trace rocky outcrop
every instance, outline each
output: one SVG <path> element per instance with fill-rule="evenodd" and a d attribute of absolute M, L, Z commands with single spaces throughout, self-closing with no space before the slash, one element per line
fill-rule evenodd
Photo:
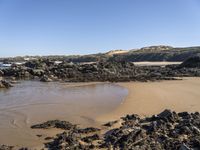
<path fill-rule="evenodd" d="M 192 57 L 191 57 L 183 62 L 180 66 L 181 68 L 185 67 L 186 68 L 200 68 L 200 54 L 199 54 L 197 55 L 196 55 Z"/>
<path fill-rule="evenodd" d="M 105 127 L 101 129 L 105 130 L 105 135 L 100 129 L 92 128 L 88 128 L 82 129 L 76 126 L 69 123 L 71 127 L 63 128 L 65 131 L 52 139 L 51 137 L 49 142 L 45 143 L 45 147 L 51 150 L 58 149 L 81 149 L 85 150 L 94 149 L 117 149 L 121 150 L 128 149 L 144 150 L 149 149 L 164 150 L 162 149 L 171 150 L 200 149 L 200 115 L 198 112 L 192 113 L 185 112 L 177 113 L 167 109 L 157 115 L 154 115 L 150 117 L 142 118 L 135 114 L 129 115 L 122 117 L 120 121 L 121 125 L 116 128 L 111 128 L 110 123 L 106 131 Z M 37 129 L 39 127 L 45 128 L 53 127 L 57 128 L 54 122 L 66 125 L 66 122 L 56 120 L 44 123 L 45 124 L 36 125 Z"/>
<path fill-rule="evenodd" d="M 115 82 L 126 81 L 141 81 L 146 82 L 144 81 L 167 80 L 174 80 L 174 77 L 193 77 L 200 76 L 200 67 L 198 67 L 198 60 L 195 56 L 195 59 L 189 60 L 185 62 L 179 66 L 177 65 L 171 65 L 163 67 L 161 66 L 135 66 L 132 62 L 118 61 L 100 61 L 95 63 L 87 64 L 76 64 L 63 62 L 59 64 L 55 64 L 48 60 L 33 61 L 30 64 L 27 62 L 26 66 L 17 66 L 1 70 L 1 74 L 5 77 L 14 77 L 17 79 L 38 79 L 43 82 L 60 81 L 60 80 L 68 82 L 82 82 L 105 81 Z"/>
<path fill-rule="evenodd" d="M 200 148 L 200 119 L 200 115 L 198 112 L 194 113 L 189 113 L 185 112 L 179 113 L 173 112 L 169 110 L 165 110 L 157 115 L 151 116 L 153 117 L 141 119 L 137 115 L 127 116 L 123 118 L 124 121 L 121 127 L 112 130 L 107 133 L 103 142 L 102 147 L 107 148 L 112 147 L 118 149 L 169 149 L 178 150 L 184 148 L 196 149 Z"/>

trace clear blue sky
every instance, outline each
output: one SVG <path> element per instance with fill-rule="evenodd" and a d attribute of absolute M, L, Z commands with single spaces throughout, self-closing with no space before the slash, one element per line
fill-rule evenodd
<path fill-rule="evenodd" d="M 114 49 L 129 49 L 152 45 L 169 45 L 182 47 L 200 45 L 200 0 L 0 0 L 0 57 L 7 56 L 28 55 L 75 54 L 86 54 L 90 53 L 103 52 Z"/>

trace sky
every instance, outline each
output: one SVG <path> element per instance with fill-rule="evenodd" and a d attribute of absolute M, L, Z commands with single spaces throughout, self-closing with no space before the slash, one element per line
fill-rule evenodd
<path fill-rule="evenodd" d="M 84 54 L 103 52 L 110 50 L 121 49 L 131 49 L 154 45 L 170 45 L 175 47 L 200 46 L 200 0 L 140 0 L 0 0 L 0 57 L 27 55 L 52 55 L 57 54 L 61 55 Z"/>

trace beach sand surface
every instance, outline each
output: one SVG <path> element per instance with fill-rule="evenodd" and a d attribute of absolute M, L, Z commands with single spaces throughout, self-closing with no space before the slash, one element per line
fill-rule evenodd
<path fill-rule="evenodd" d="M 126 115 L 127 114 L 137 114 L 143 116 L 150 116 L 154 114 L 156 114 L 164 110 L 165 109 L 170 109 L 174 111 L 180 112 L 183 111 L 187 111 L 191 112 L 200 111 L 200 78 L 183 78 L 183 80 L 169 81 L 144 82 L 136 82 L 118 83 L 118 85 L 122 86 L 128 89 L 129 90 L 129 94 L 128 95 L 121 104 L 115 110 L 108 114 L 99 117 L 98 120 L 103 122 L 105 121 L 118 119 L 122 116 Z"/>

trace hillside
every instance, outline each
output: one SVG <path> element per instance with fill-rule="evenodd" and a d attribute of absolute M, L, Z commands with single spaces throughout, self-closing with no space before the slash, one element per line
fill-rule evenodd
<path fill-rule="evenodd" d="M 127 53 L 120 55 L 115 55 L 109 60 L 124 61 L 138 62 L 141 61 L 183 61 L 190 57 L 200 53 L 200 47 L 193 47 L 179 48 L 175 48 L 167 46 L 152 46 L 154 47 L 149 47 L 143 48 L 136 50 L 132 50 Z"/>
<path fill-rule="evenodd" d="M 191 47 L 177 48 L 169 46 L 164 46 L 160 45 L 162 46 L 154 46 L 146 47 L 138 49 L 126 50 L 113 50 L 105 53 L 101 53 L 84 55 L 73 55 L 67 56 L 67 55 L 39 56 L 27 56 L 23 57 L 5 58 L 0 58 L 0 61 L 8 62 L 23 61 L 26 57 L 40 59 L 38 58 L 46 59 L 63 61 L 70 62 L 78 63 L 87 62 L 96 62 L 101 60 L 114 61 L 125 61 L 132 62 L 153 61 L 169 61 L 174 62 L 183 61 L 189 58 L 198 54 L 200 54 L 200 47 Z"/>

